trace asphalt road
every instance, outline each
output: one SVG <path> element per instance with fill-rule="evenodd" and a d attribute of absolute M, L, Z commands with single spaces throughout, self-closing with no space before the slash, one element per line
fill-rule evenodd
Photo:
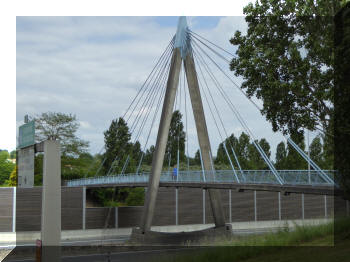
<path fill-rule="evenodd" d="M 200 251 L 201 247 L 195 247 L 191 248 L 190 247 L 186 248 L 159 249 L 142 251 L 130 251 L 113 253 L 95 254 L 82 255 L 68 256 L 62 257 L 62 262 L 81 262 L 79 261 L 90 262 L 148 262 L 162 259 L 167 260 L 171 257 L 187 253 Z M 35 259 L 22 259 L 20 260 L 4 260 L 4 262 L 35 262 Z"/>
<path fill-rule="evenodd" d="M 68 256 L 64 256 L 62 259 L 63 262 L 70 262 L 85 261 L 89 262 L 96 261 L 102 262 L 103 261 L 110 262 L 114 261 L 143 262 L 153 261 L 157 259 L 164 258 L 165 261 L 171 257 L 176 256 L 185 252 L 198 252 L 202 247 L 182 247 L 169 249 L 171 248 L 156 248 L 152 250 L 128 251 L 116 252 L 108 254 L 108 253 L 100 254 L 102 253 L 81 255 Z M 106 239 L 84 239 L 72 241 L 64 241 L 61 246 L 85 246 L 108 245 L 120 244 L 125 242 L 129 239 L 129 235 Z M 265 234 L 266 233 L 276 231 L 281 228 L 277 228 L 247 229 L 233 230 L 233 234 L 238 235 Z M 8 259 L 3 261 L 20 262 L 35 262 L 35 259 L 19 259 L 15 258 L 13 261 Z M 33 246 L 33 244 L 25 244 L 24 246 Z"/>

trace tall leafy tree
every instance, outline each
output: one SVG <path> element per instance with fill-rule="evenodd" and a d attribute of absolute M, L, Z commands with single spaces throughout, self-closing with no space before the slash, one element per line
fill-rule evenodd
<path fill-rule="evenodd" d="M 310 157 L 315 163 L 321 167 L 325 166 L 324 165 L 323 157 L 322 146 L 321 140 L 319 136 L 316 136 L 312 141 L 310 145 Z"/>
<path fill-rule="evenodd" d="M 327 163 L 328 165 L 332 158 L 334 159 L 334 167 L 338 172 L 336 178 L 344 193 L 344 197 L 350 201 L 350 163 L 349 159 L 350 153 L 350 142 L 349 138 L 350 132 L 350 121 L 349 117 L 350 107 L 350 79 L 349 75 L 350 69 L 350 55 L 349 51 L 350 41 L 350 26 L 349 28 L 350 19 L 349 15 L 350 5 L 349 1 L 343 0 L 344 6 L 336 15 L 334 19 L 336 26 L 334 37 L 335 51 L 335 87 L 334 91 L 336 108 L 335 106 L 334 129 L 334 144 L 335 144 L 334 148 L 330 147 L 329 139 L 324 139 L 324 149 Z"/>
<path fill-rule="evenodd" d="M 152 164 L 153 154 L 155 150 L 155 146 L 153 145 L 151 146 L 150 147 L 150 148 L 146 150 L 144 158 L 144 163 L 148 165 L 151 165 Z"/>
<path fill-rule="evenodd" d="M 17 169 L 18 171 L 18 166 L 16 165 L 14 169 L 11 173 L 9 177 L 8 182 L 7 181 L 8 186 L 12 187 L 16 187 L 18 183 L 18 174 Z"/>
<path fill-rule="evenodd" d="M 16 159 L 17 152 L 15 151 L 17 150 L 14 150 L 10 152 L 10 159 Z"/>
<path fill-rule="evenodd" d="M 217 152 L 217 156 L 215 162 L 217 164 L 224 164 L 228 165 L 229 164 L 229 160 L 226 151 L 225 153 L 224 142 L 225 142 L 227 150 L 228 153 L 231 159 L 231 161 L 233 161 L 236 168 L 237 168 L 237 166 L 235 162 L 234 157 L 232 150 L 232 147 L 236 152 L 239 145 L 238 137 L 237 139 L 234 134 L 232 134 L 227 138 L 226 137 L 225 141 L 219 144 Z"/>
<path fill-rule="evenodd" d="M 198 149 L 195 154 L 194 160 L 194 164 L 197 165 L 199 165 L 200 167 L 201 163 L 200 154 L 200 150 Z"/>
<path fill-rule="evenodd" d="M 248 4 L 243 10 L 248 27 L 246 35 L 237 30 L 230 42 L 238 47 L 236 57 L 232 59 L 230 67 L 236 75 L 245 78 L 241 88 L 245 90 L 249 97 L 255 96 L 263 101 L 263 108 L 260 112 L 271 122 L 274 131 L 282 130 L 286 133 L 300 132 L 303 127 L 313 130 L 319 128 L 331 133 L 330 121 L 333 117 L 333 78 L 334 68 L 333 41 L 334 27 L 333 16 L 339 7 L 339 1 L 320 0 L 316 1 L 292 0 L 280 1 L 264 0 Z"/>
<path fill-rule="evenodd" d="M 250 139 L 249 135 L 245 134 L 247 133 L 242 132 L 238 139 L 238 142 L 236 151 L 238 159 L 243 170 L 244 169 L 250 169 L 251 167 L 250 163 L 249 162 L 249 155 Z"/>
<path fill-rule="evenodd" d="M 106 152 L 105 153 L 105 157 L 106 159 L 103 165 L 104 170 L 106 175 L 108 171 L 109 171 L 113 163 L 113 167 L 118 174 L 121 170 L 126 160 L 128 155 L 130 155 L 132 147 L 132 143 L 130 142 L 131 136 L 127 124 L 124 119 L 120 117 L 120 118 L 112 121 L 109 129 L 104 132 L 104 139 Z"/>
<path fill-rule="evenodd" d="M 295 150 L 293 146 L 288 143 L 287 147 L 288 151 L 286 163 L 286 169 L 296 170 L 303 169 L 307 169 L 307 163 L 301 155 Z M 291 135 L 292 140 L 303 150 L 305 150 L 305 148 L 304 135 L 299 133 L 295 133 Z"/>
<path fill-rule="evenodd" d="M 80 139 L 77 135 L 77 131 L 80 125 L 75 115 L 53 112 L 48 112 L 35 116 L 36 139 L 37 141 L 50 140 L 60 140 L 62 153 L 64 155 L 77 157 L 82 153 L 87 152 L 89 144 L 87 141 Z"/>
<path fill-rule="evenodd" d="M 180 162 L 184 161 L 186 160 L 185 153 L 185 137 L 184 126 L 182 122 L 182 114 L 177 110 L 173 112 L 173 113 L 171 121 L 166 150 L 164 161 L 164 164 L 168 165 L 168 160 L 170 156 L 171 159 L 170 164 L 174 166 L 177 162 L 177 153 L 179 149 L 179 158 Z"/>
<path fill-rule="evenodd" d="M 250 169 L 259 170 L 268 169 L 268 167 L 266 163 L 259 152 L 256 147 L 253 143 L 251 143 L 248 148 L 249 154 L 249 163 Z M 259 146 L 260 144 L 261 149 L 265 152 L 266 156 L 270 159 L 271 152 L 270 151 L 270 146 L 266 139 L 264 138 L 263 137 L 260 141 L 256 140 L 255 141 Z"/>
<path fill-rule="evenodd" d="M 1 151 L 0 152 L 0 185 L 4 183 L 7 179 L 8 180 L 11 173 L 14 170 L 15 164 L 8 160 L 10 156 L 10 155 L 7 150 L 3 150 Z"/>
<path fill-rule="evenodd" d="M 275 165 L 276 169 L 277 169 L 281 170 L 286 169 L 287 165 L 287 149 L 284 142 L 280 142 L 277 146 L 276 151 L 275 161 L 276 161 Z"/>

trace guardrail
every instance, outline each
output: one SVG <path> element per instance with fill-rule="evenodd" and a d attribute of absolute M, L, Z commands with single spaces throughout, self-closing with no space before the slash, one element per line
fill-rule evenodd
<path fill-rule="evenodd" d="M 234 183 L 250 183 L 255 184 L 260 183 L 275 184 L 279 184 L 272 172 L 269 170 L 248 170 L 236 171 L 239 180 L 238 182 L 232 170 L 199 171 L 179 171 L 176 175 L 171 171 L 162 172 L 160 179 L 161 182 L 175 182 L 173 183 L 182 182 L 195 182 Z M 137 174 L 133 173 L 129 174 L 117 174 L 108 176 L 90 177 L 66 181 L 66 186 L 78 186 L 106 184 L 140 183 L 147 183 L 149 179 L 150 173 L 148 172 L 143 172 Z M 316 170 L 279 170 L 278 172 L 283 180 L 283 184 L 294 185 L 311 185 L 334 186 L 334 184 L 324 180 Z M 331 170 L 323 170 L 327 175 L 334 180 L 335 171 Z"/>

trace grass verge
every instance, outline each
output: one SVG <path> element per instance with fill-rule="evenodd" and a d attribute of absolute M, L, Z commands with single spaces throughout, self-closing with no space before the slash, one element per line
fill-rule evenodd
<path fill-rule="evenodd" d="M 219 262 L 228 261 L 232 262 L 239 261 L 260 262 L 275 261 L 315 261 L 319 262 L 328 261 L 350 262 L 350 219 L 342 219 L 331 223 L 315 226 L 296 226 L 295 230 L 291 231 L 287 230 L 282 230 L 275 233 L 270 233 L 262 235 L 245 237 L 234 237 L 231 239 L 224 239 L 211 243 L 204 241 L 200 245 L 208 247 L 190 255 L 180 255 L 167 259 L 167 261 L 180 262 L 207 262 L 212 261 Z"/>

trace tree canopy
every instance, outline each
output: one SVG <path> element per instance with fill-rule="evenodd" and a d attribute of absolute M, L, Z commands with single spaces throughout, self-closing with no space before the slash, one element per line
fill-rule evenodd
<path fill-rule="evenodd" d="M 131 137 L 128 126 L 124 119 L 120 117 L 119 119 L 112 120 L 111 124 L 108 130 L 104 131 L 104 135 L 105 149 L 106 151 L 104 156 L 105 160 L 103 165 L 105 173 L 106 174 L 113 169 L 117 172 L 120 172 L 122 167 L 121 166 L 126 160 L 127 156 L 131 153 L 132 145 L 130 141 Z"/>
<path fill-rule="evenodd" d="M 225 153 L 224 143 L 226 144 L 227 151 L 235 168 L 235 169 L 239 169 L 235 159 L 232 148 L 235 152 L 239 162 L 242 169 L 267 169 L 268 167 L 252 142 L 250 142 L 250 137 L 246 133 L 242 132 L 238 139 L 234 134 L 230 135 L 225 141 L 219 144 L 219 145 L 215 162 L 217 164 L 223 164 L 227 165 L 230 163 L 226 152 Z M 269 158 L 271 154 L 270 150 L 270 146 L 266 139 L 263 138 L 255 141 L 263 150 Z"/>
<path fill-rule="evenodd" d="M 318 1 L 288 0 L 284 1 L 264 0 L 249 4 L 243 9 L 248 27 L 247 33 L 243 35 L 241 31 L 236 31 L 230 42 L 238 47 L 235 58 L 231 61 L 230 67 L 236 76 L 242 76 L 244 80 L 241 88 L 245 90 L 249 97 L 255 96 L 263 101 L 263 107 L 261 112 L 272 125 L 274 131 L 280 130 L 286 133 L 302 132 L 303 127 L 313 130 L 320 128 L 332 133 L 330 127 L 333 116 L 333 75 L 334 71 L 333 38 L 334 29 L 333 16 L 340 5 L 335 1 L 322 0 Z"/>
<path fill-rule="evenodd" d="M 11 173 L 14 169 L 15 168 L 15 164 L 8 160 L 10 157 L 10 155 L 8 151 L 6 150 L 0 150 L 0 185 L 4 183 L 9 177 Z"/>
<path fill-rule="evenodd" d="M 80 125 L 75 115 L 53 112 L 46 112 L 35 117 L 35 121 L 36 137 L 37 142 L 45 140 L 59 140 L 61 144 L 61 150 L 63 155 L 79 156 L 81 154 L 86 152 L 89 144 L 88 142 L 79 138 L 76 133 Z"/>

